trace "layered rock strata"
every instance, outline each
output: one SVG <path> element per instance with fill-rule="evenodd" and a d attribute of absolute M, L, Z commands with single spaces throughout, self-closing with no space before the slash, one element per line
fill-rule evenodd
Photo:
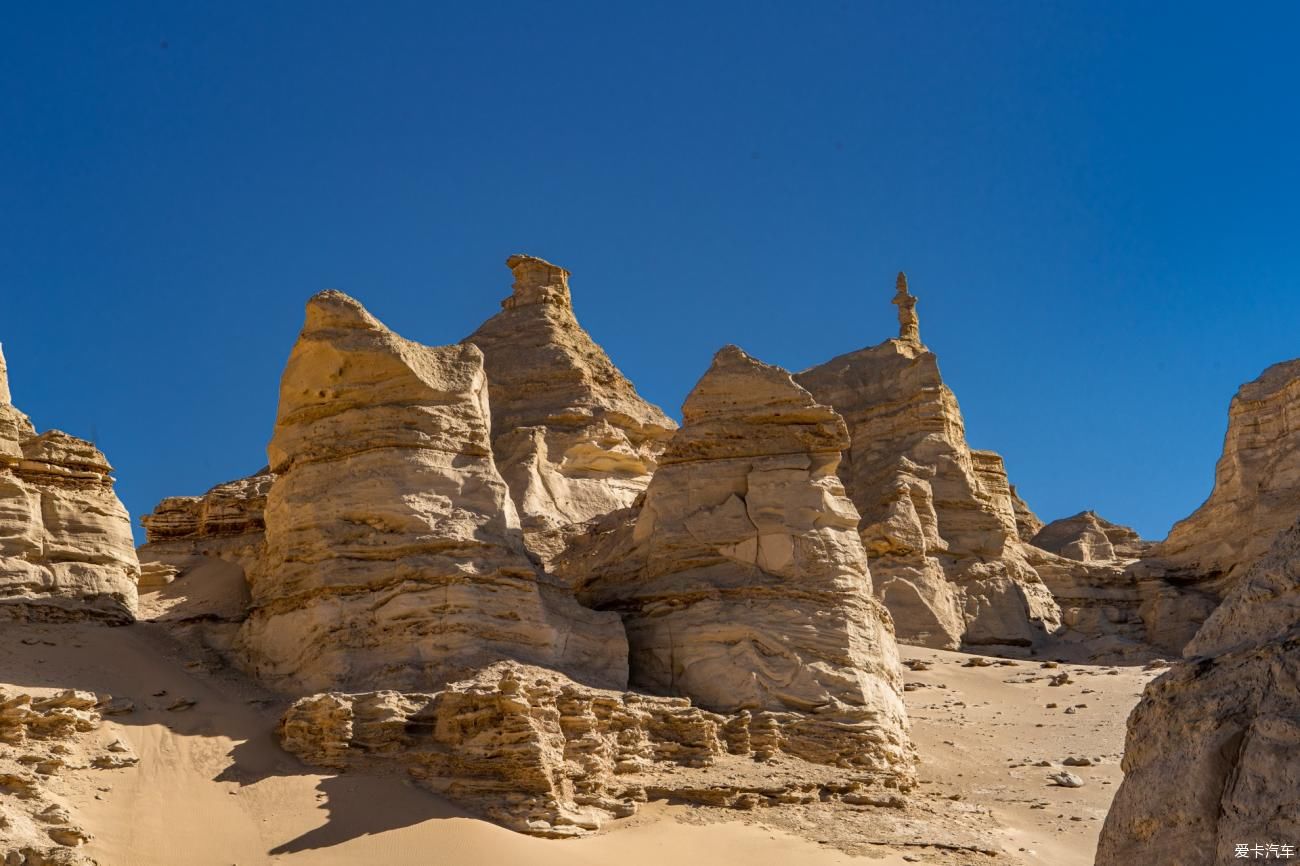
<path fill-rule="evenodd" d="M 167 573 L 158 565 L 171 566 L 179 573 L 193 568 L 210 557 L 236 563 L 250 576 L 260 564 L 265 553 L 265 512 L 267 497 L 275 477 L 267 468 L 252 476 L 217 485 L 201 496 L 177 496 L 163 499 L 151 513 L 142 517 L 141 522 L 146 531 L 146 543 L 138 550 L 147 577 Z"/>
<path fill-rule="evenodd" d="M 1196 857 L 1196 862 L 1230 863 L 1238 859 L 1237 845 L 1294 844 L 1300 837 L 1300 524 L 1293 524 L 1238 581 L 1221 606 L 1210 616 L 1187 648 L 1188 658 L 1150 684 L 1130 718 L 1123 764 L 1125 778 L 1109 811 L 1100 839 L 1096 863 L 1105 866 L 1142 862 L 1158 866 L 1179 866 Z"/>
<path fill-rule="evenodd" d="M 1071 517 L 1059 519 L 1045 526 L 1034 536 L 1032 543 L 1039 548 L 1083 563 L 1130 561 L 1145 555 L 1153 545 L 1143 541 L 1133 529 L 1106 520 L 1092 511 L 1084 511 Z"/>
<path fill-rule="evenodd" d="M 1255 380 L 1242 386 L 1230 403 L 1228 428 L 1211 495 L 1197 511 L 1174 526 L 1169 535 L 1134 570 L 1134 575 L 1148 586 L 1143 615 L 1154 642 L 1175 653 L 1185 645 L 1202 623 L 1300 513 L 1300 359 L 1275 364 Z"/>
<path fill-rule="evenodd" d="M 1032 645 L 1059 627 L 1059 610 L 1027 559 L 1013 497 L 1000 458 L 991 452 L 972 452 L 965 439 L 964 424 L 955 396 L 942 380 L 936 356 L 921 343 L 913 307 L 900 302 L 900 338 L 847 354 L 794 376 L 819 401 L 835 408 L 847 421 L 851 439 L 840 472 L 849 495 L 861 515 L 860 536 L 870 558 L 876 592 L 893 614 L 900 641 L 943 648 L 990 644 Z M 905 279 L 900 275 L 899 296 L 907 292 Z"/>
<path fill-rule="evenodd" d="M 277 421 L 267 455 L 276 478 L 266 497 L 266 561 L 251 584 L 252 610 L 239 636 L 245 663 L 259 676 L 282 690 L 304 693 L 332 688 L 437 688 L 468 671 L 505 658 L 543 665 L 596 685 L 621 686 L 626 682 L 626 644 L 617 616 L 581 608 L 566 589 L 550 583 L 530 562 L 523 546 L 518 517 L 491 453 L 488 387 L 481 350 L 470 344 L 430 348 L 398 337 L 344 293 L 328 290 L 307 304 L 306 323 L 283 372 Z"/>
<path fill-rule="evenodd" d="M 55 620 L 93 618 L 114 622 L 131 622 L 136 612 L 139 568 L 126 509 L 113 491 L 112 467 L 102 453 L 89 442 L 53 429 L 38 435 L 28 418 L 11 403 L 6 366 L 0 356 L 0 615 Z"/>
<path fill-rule="evenodd" d="M 1140 539 L 1134 529 L 1111 522 L 1090 510 L 1049 523 L 1037 532 L 1027 550 L 1029 560 L 1060 607 L 1063 629 L 1057 635 L 1065 643 L 1084 644 L 1093 659 L 1114 662 L 1136 662 L 1152 655 L 1142 611 L 1153 592 L 1158 594 L 1161 588 L 1137 579 L 1133 568 L 1153 545 Z"/>
<path fill-rule="evenodd" d="M 645 489 L 676 424 L 657 407 L 645 401 L 575 319 L 568 283 L 569 271 L 532 256 L 514 255 L 506 261 L 514 276 L 513 293 L 501 302 L 502 309 L 465 340 L 483 350 L 492 412 L 493 452 L 498 468 L 507 482 L 531 547 L 544 557 L 554 552 L 554 540 L 547 532 L 569 524 L 580 523 L 627 506 Z"/>
<path fill-rule="evenodd" d="M 22 866 L 95 866 L 96 861 L 80 853 L 81 846 L 92 839 L 63 797 L 68 791 L 68 777 L 88 771 L 120 769 L 138 763 L 138 759 L 120 739 L 105 746 L 100 735 L 102 699 L 94 693 L 68 689 L 50 694 L 10 693 L 0 690 L 0 863 Z"/>
<path fill-rule="evenodd" d="M 592 831 L 611 819 L 632 815 L 645 800 L 659 799 L 744 809 L 785 804 L 833 801 L 898 808 L 905 803 L 897 777 L 854 766 L 854 755 L 834 739 L 824 740 L 803 714 L 761 711 L 720 714 L 702 710 L 684 699 L 587 688 L 551 671 L 504 662 L 433 694 L 389 691 L 356 694 L 328 693 L 301 699 L 286 712 L 278 731 L 283 746 L 309 763 L 332 769 L 405 772 L 417 783 L 514 830 L 544 836 L 573 836 Z M 802 752 L 822 760 L 814 764 L 796 756 Z"/>
<path fill-rule="evenodd" d="M 888 615 L 873 597 L 866 559 L 857 535 L 858 516 L 835 473 L 848 438 L 843 419 L 795 384 L 787 371 L 760 363 L 733 346 L 721 350 L 683 405 L 684 424 L 672 438 L 640 506 L 599 523 L 556 564 L 587 605 L 621 613 L 629 635 L 631 684 L 654 693 L 685 696 L 701 707 L 719 713 L 783 711 L 801 714 L 799 725 L 836 746 L 809 760 L 832 759 L 837 754 L 879 774 L 910 779 L 911 756 L 896 649 Z"/>

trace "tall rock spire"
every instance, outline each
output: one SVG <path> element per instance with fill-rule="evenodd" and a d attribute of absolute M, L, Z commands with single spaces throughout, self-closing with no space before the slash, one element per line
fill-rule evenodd
<path fill-rule="evenodd" d="M 899 339 L 914 344 L 920 345 L 919 328 L 919 320 L 915 310 L 917 298 L 909 293 L 906 274 L 900 271 L 896 280 L 896 294 L 891 303 L 898 305 L 899 331 Z"/>
<path fill-rule="evenodd" d="M 0 404 L 7 404 L 12 402 L 11 393 L 9 387 L 7 373 L 7 366 L 3 352 L 2 344 L 0 344 Z"/>

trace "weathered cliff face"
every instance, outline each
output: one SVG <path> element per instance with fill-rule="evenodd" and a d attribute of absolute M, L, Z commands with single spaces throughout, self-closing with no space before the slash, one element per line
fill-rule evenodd
<path fill-rule="evenodd" d="M 1228 428 L 1222 455 L 1216 467 L 1214 489 L 1206 502 L 1189 517 L 1175 525 L 1166 540 L 1153 552 L 1176 577 L 1206 582 L 1222 595 L 1268 550 L 1278 535 L 1289 527 L 1300 510 L 1300 358 L 1271 366 L 1257 379 L 1242 386 L 1230 403 Z"/>
<path fill-rule="evenodd" d="M 549 583 L 527 559 L 515 509 L 491 453 L 488 390 L 481 350 L 470 344 L 431 348 L 399 338 L 348 296 L 330 290 L 310 299 L 305 325 L 283 374 L 277 422 L 268 453 L 275 478 L 265 503 L 266 557 L 251 586 L 253 608 L 239 642 L 249 668 L 278 688 L 301 693 L 331 688 L 437 688 L 471 670 L 505 658 L 542 665 L 597 685 L 621 686 L 626 680 L 626 644 L 616 615 L 582 609 L 567 590 Z"/>
<path fill-rule="evenodd" d="M 1223 453 L 1216 468 L 1214 490 L 1203 505 L 1174 528 L 1132 571 L 1146 585 L 1143 615 L 1152 642 L 1172 653 L 1179 652 L 1215 608 L 1300 512 L 1300 363 L 1299 359 L 1272 365 L 1257 379 L 1241 387 L 1231 403 Z"/>
<path fill-rule="evenodd" d="M 0 615 L 52 620 L 98 618 L 113 622 L 130 622 L 136 612 L 138 567 L 127 512 L 113 490 L 112 468 L 103 454 L 90 443 L 56 430 L 37 435 L 28 418 L 10 402 L 7 368 L 0 355 Z"/>
<path fill-rule="evenodd" d="M 484 352 L 492 413 L 493 453 L 500 472 L 507 481 L 530 546 L 544 558 L 554 552 L 554 538 L 547 538 L 547 530 L 592 519 L 630 504 L 647 485 L 660 453 L 677 425 L 658 408 L 646 402 L 575 319 L 568 284 L 568 271 L 540 259 L 517 255 L 506 261 L 514 276 L 513 294 L 501 302 L 502 310 L 466 339 Z"/>
<path fill-rule="evenodd" d="M 851 438 L 840 473 L 848 493 L 861 515 L 861 537 L 870 559 L 877 593 L 893 614 L 900 641 L 953 649 L 961 644 L 1032 644 L 1059 625 L 1059 610 L 1026 559 L 1014 503 L 1000 458 L 991 452 L 972 452 L 966 442 L 962 417 L 955 397 L 941 379 L 936 356 L 920 343 L 912 311 L 910 319 L 900 318 L 902 337 L 839 357 L 794 376 L 818 401 L 834 407 L 847 421 Z M 900 293 L 907 291 L 900 274 Z"/>
<path fill-rule="evenodd" d="M 1130 719 L 1123 763 L 1125 778 L 1110 809 L 1101 835 L 1096 864 L 1106 866 L 1140 862 L 1154 866 L 1178 866 L 1190 862 L 1234 863 L 1236 844 L 1293 843 L 1300 838 L 1300 523 L 1277 536 L 1271 549 L 1246 572 L 1189 645 L 1187 659 L 1150 684 Z"/>
<path fill-rule="evenodd" d="M 714 712 L 773 710 L 801 714 L 786 748 L 807 755 L 842 756 L 886 776 L 910 777 L 910 758 L 896 649 L 888 615 L 872 596 L 866 559 L 856 532 L 858 518 L 835 472 L 848 436 L 842 419 L 794 383 L 787 371 L 760 363 L 732 346 L 720 351 L 683 406 L 684 424 L 672 439 L 639 509 L 609 517 L 556 562 L 559 572 L 572 580 L 584 604 L 621 613 L 629 634 L 631 684 L 655 693 L 681 695 Z"/>

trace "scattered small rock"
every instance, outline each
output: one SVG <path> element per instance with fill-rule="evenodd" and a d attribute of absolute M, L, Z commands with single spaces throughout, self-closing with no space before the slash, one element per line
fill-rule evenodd
<path fill-rule="evenodd" d="M 1049 781 L 1056 786 L 1068 788 L 1080 788 L 1085 785 L 1085 781 L 1079 776 L 1067 771 L 1063 771 L 1048 775 Z"/>

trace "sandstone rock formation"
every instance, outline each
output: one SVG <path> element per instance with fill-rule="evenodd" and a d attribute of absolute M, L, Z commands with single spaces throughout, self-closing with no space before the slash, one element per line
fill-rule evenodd
<path fill-rule="evenodd" d="M 1142 541 L 1133 529 L 1106 520 L 1092 511 L 1085 511 L 1070 517 L 1056 520 L 1042 528 L 1031 541 L 1035 546 L 1064 557 L 1086 563 L 1137 559 L 1148 551 L 1151 545 Z"/>
<path fill-rule="evenodd" d="M 810 763 L 787 752 L 800 741 L 802 720 L 797 714 L 745 711 L 727 716 L 702 710 L 686 700 L 582 687 L 551 671 L 504 661 L 435 693 L 376 692 L 356 694 L 328 693 L 301 699 L 286 712 L 278 730 L 283 746 L 309 763 L 333 769 L 402 771 L 418 783 L 517 831 L 555 837 L 581 835 L 613 818 L 629 816 L 648 798 L 745 809 L 796 803 L 840 802 L 898 808 L 905 804 L 899 776 L 856 765 L 851 750 L 836 756 L 838 763 Z"/>
<path fill-rule="evenodd" d="M 871 595 L 871 581 L 856 530 L 858 517 L 835 472 L 848 438 L 843 419 L 795 384 L 787 371 L 760 363 L 733 346 L 722 349 L 683 405 L 684 424 L 672 438 L 639 508 L 601 523 L 556 564 L 587 605 L 621 612 L 629 635 L 631 684 L 654 693 L 680 695 L 709 710 L 722 713 L 765 710 L 800 713 L 786 748 L 817 762 L 839 754 L 883 774 L 909 775 L 910 757 L 896 648 L 888 615 Z"/>
<path fill-rule="evenodd" d="M 1213 493 L 1197 511 L 1174 526 L 1166 540 L 1153 553 L 1183 574 L 1194 574 L 1226 589 L 1261 557 L 1300 512 L 1300 358 L 1271 366 L 1257 379 L 1242 386 L 1231 402 L 1223 453 L 1216 468 Z"/>
<path fill-rule="evenodd" d="M 56 778 L 86 770 L 123 768 L 138 761 L 124 746 L 122 751 L 108 751 L 94 736 L 100 725 L 100 697 L 93 693 L 75 690 L 64 690 L 52 694 L 8 693 L 0 690 L 0 795 L 0 863 L 22 866 L 94 866 L 95 862 L 77 849 L 92 838 L 56 791 L 67 787 L 50 782 Z"/>
<path fill-rule="evenodd" d="M 1043 526 L 1026 549 L 1029 560 L 1061 609 L 1063 628 L 1057 637 L 1066 643 L 1085 644 L 1093 660 L 1135 662 L 1153 655 L 1151 644 L 1141 612 L 1152 596 L 1166 589 L 1161 585 L 1138 580 L 1133 569 L 1153 545 L 1140 539 L 1134 529 L 1110 522 L 1090 510 Z"/>
<path fill-rule="evenodd" d="M 113 491 L 112 467 L 93 444 L 56 430 L 37 435 L 29 419 L 11 403 L 6 366 L 0 356 L 0 615 L 45 619 L 98 618 L 113 622 L 128 622 L 134 617 L 139 569 L 126 510 Z"/>
<path fill-rule="evenodd" d="M 1179 866 L 1188 862 L 1234 863 L 1237 844 L 1294 843 L 1300 836 L 1300 522 L 1276 538 L 1271 550 L 1244 574 L 1187 648 L 1189 658 L 1150 684 L 1130 720 L 1123 762 L 1125 777 L 1105 822 L 1098 849 L 1097 866 L 1114 866 L 1138 862 L 1160 866 Z"/>
<path fill-rule="evenodd" d="M 193 567 L 207 558 L 218 558 L 238 564 L 248 576 L 254 573 L 265 553 L 265 512 L 267 497 L 275 476 L 266 468 L 254 475 L 215 486 L 201 496 L 177 496 L 163 499 L 151 513 L 142 517 L 141 522 L 146 530 L 146 543 L 138 551 L 142 563 L 161 563 L 171 565 L 182 571 Z"/>
<path fill-rule="evenodd" d="M 900 640 L 948 649 L 964 644 L 1032 644 L 1059 627 L 1059 610 L 1026 558 L 1014 501 L 999 457 L 991 452 L 972 452 L 965 439 L 964 423 L 954 395 L 941 379 L 936 356 L 922 344 L 903 276 L 899 276 L 900 338 L 838 357 L 794 377 L 820 402 L 833 406 L 847 421 L 851 438 L 840 472 L 849 496 L 862 516 L 860 535 L 871 561 L 876 592 L 893 614 Z"/>
<path fill-rule="evenodd" d="M 1022 541 L 1031 542 L 1034 537 L 1046 524 L 1035 514 L 1027 503 L 1020 496 L 1014 484 L 1009 484 L 1008 487 L 1011 495 L 1013 510 L 1016 518 L 1018 533 Z"/>
<path fill-rule="evenodd" d="M 343 293 L 328 290 L 307 304 L 306 322 L 282 377 L 278 415 L 268 453 L 275 478 L 265 503 L 266 557 L 251 586 L 253 608 L 239 638 L 245 661 L 255 673 L 280 689 L 302 693 L 333 688 L 437 688 L 469 671 L 506 658 L 543 665 L 596 685 L 621 686 L 626 680 L 626 647 L 618 617 L 581 608 L 566 589 L 550 582 L 530 562 L 523 547 L 518 517 L 491 453 L 488 390 L 481 350 L 470 344 L 431 348 L 400 338 Z"/>
<path fill-rule="evenodd" d="M 515 254 L 506 261 L 514 276 L 513 294 L 501 302 L 502 310 L 466 339 L 483 350 L 492 412 L 493 452 L 499 471 L 508 483 L 530 545 L 544 557 L 555 551 L 545 532 L 571 523 L 580 523 L 627 506 L 646 488 L 659 456 L 676 426 L 659 408 L 646 402 L 575 319 L 568 284 L 568 271 L 537 258 Z"/>

